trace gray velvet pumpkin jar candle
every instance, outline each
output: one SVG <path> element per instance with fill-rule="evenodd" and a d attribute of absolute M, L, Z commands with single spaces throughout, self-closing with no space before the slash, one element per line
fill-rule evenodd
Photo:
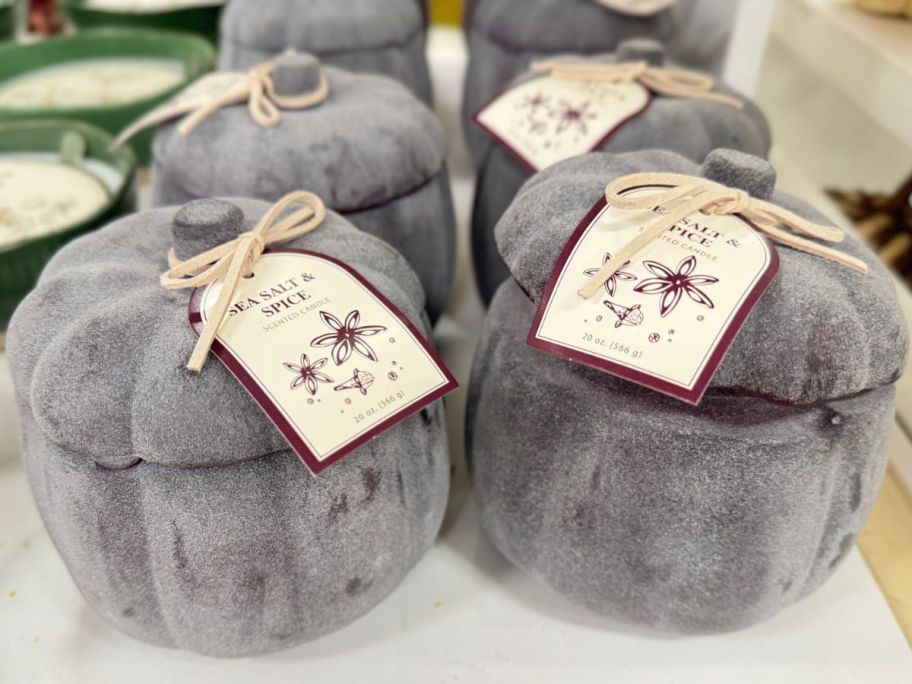
<path fill-rule="evenodd" d="M 384 432 L 318 476 L 313 476 L 227 368 L 212 358 L 199 375 L 184 369 L 197 340 L 188 323 L 188 291 L 163 289 L 159 283 L 170 247 L 185 260 L 252 229 L 270 205 L 254 199 L 196 201 L 180 209 L 165 208 L 134 214 L 70 244 L 53 257 L 36 288 L 16 311 L 9 330 L 8 349 L 21 423 L 24 459 L 35 500 L 53 541 L 87 602 L 120 630 L 145 642 L 217 656 L 241 656 L 280 650 L 325 635 L 359 618 L 384 599 L 432 545 L 446 507 L 450 466 L 442 403 L 436 402 Z M 284 246 L 315 251 L 335 258 L 354 268 L 426 335 L 422 288 L 408 264 L 387 244 L 360 231 L 331 211 L 318 229 Z"/>
<path fill-rule="evenodd" d="M 851 236 L 837 249 L 868 264 L 864 275 L 805 252 L 779 246 L 779 271 L 737 335 L 699 407 L 526 345 L 536 309 L 563 246 L 613 179 L 646 172 L 667 172 L 711 179 L 823 225 L 832 225 L 810 206 L 775 189 L 775 173 L 765 161 L 730 151 L 716 151 L 700 166 L 668 151 L 614 155 L 595 153 L 557 164 L 528 181 L 497 228 L 498 245 L 514 276 L 499 289 L 489 311 L 475 363 L 469 397 L 468 446 L 474 490 L 484 529 L 505 556 L 574 602 L 613 619 L 680 633 L 728 632 L 764 620 L 819 588 L 849 552 L 875 500 L 886 465 L 894 418 L 895 384 L 904 367 L 908 335 L 890 275 L 872 252 Z"/>
<path fill-rule="evenodd" d="M 300 187 L 311 188 L 332 208 L 367 233 L 381 238 L 400 251 L 416 271 L 426 292 L 428 312 L 435 321 L 446 305 L 453 277 L 455 254 L 455 222 L 446 163 L 446 140 L 442 127 L 431 111 L 402 86 L 384 77 L 352 73 L 320 64 L 313 55 L 287 54 L 277 59 L 269 80 L 280 102 L 277 123 L 264 126 L 252 117 L 247 101 L 218 109 L 185 134 L 177 122 L 159 128 L 153 142 L 153 205 L 166 206 L 206 197 L 231 196 L 253 197 L 273 201 Z M 325 100 L 301 109 L 282 108 L 281 102 L 307 96 L 320 88 L 322 82 L 329 87 Z"/>
<path fill-rule="evenodd" d="M 718 73 L 727 49 L 735 3 L 712 0 L 681 0 L 654 13 L 640 14 L 622 10 L 623 1 L 579 0 L 468 0 L 465 19 L 470 58 L 463 102 L 463 121 L 472 159 L 476 166 L 483 161 L 484 141 L 472 124 L 472 116 L 528 68 L 532 62 L 562 54 L 596 55 L 614 52 L 621 42 L 634 38 L 654 39 L 669 46 L 671 59 L 687 67 Z"/>
<path fill-rule="evenodd" d="M 291 49 L 314 54 L 327 64 L 353 71 L 386 75 L 401 82 L 425 102 L 431 102 L 432 86 L 426 55 L 427 8 L 423 0 L 270 0 L 231 0 L 223 11 L 220 24 L 219 68 L 224 69 L 247 69 Z"/>
<path fill-rule="evenodd" d="M 626 121 L 598 144 L 597 151 L 619 153 L 650 149 L 667 149 L 699 163 L 715 148 L 728 148 L 765 158 L 771 148 L 771 132 L 765 116 L 756 105 L 721 82 L 714 82 L 710 94 L 731 97 L 737 107 L 723 101 L 682 96 L 672 96 L 653 91 L 651 100 L 645 110 Z M 529 165 L 475 123 L 476 132 L 485 138 L 477 140 L 479 156 L 482 160 L 478 175 L 472 220 L 472 241 L 474 268 L 479 291 L 485 303 L 489 303 L 502 282 L 509 277 L 509 270 L 498 252 L 494 237 L 495 227 L 524 183 L 534 174 Z M 616 53 L 588 58 L 560 56 L 548 63 L 558 65 L 618 65 L 642 63 L 659 70 L 666 69 L 664 48 L 658 42 L 644 39 L 631 39 L 621 43 Z M 532 82 L 544 74 L 530 71 L 516 79 L 515 84 Z M 563 135 L 571 135 L 574 129 L 567 129 Z"/>

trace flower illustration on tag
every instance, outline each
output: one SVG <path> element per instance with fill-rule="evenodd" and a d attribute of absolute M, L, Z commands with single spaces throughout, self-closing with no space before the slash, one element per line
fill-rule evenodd
<path fill-rule="evenodd" d="M 370 387 L 374 384 L 375 378 L 371 373 L 362 371 L 355 369 L 352 379 L 333 388 L 337 392 L 347 390 L 359 390 L 361 394 L 366 396 Z"/>
<path fill-rule="evenodd" d="M 609 300 L 605 300 L 604 305 L 615 314 L 618 320 L 615 324 L 615 328 L 619 328 L 623 326 L 635 327 L 643 324 L 645 318 L 640 305 L 636 305 L 632 307 L 627 307 L 614 303 Z"/>
<path fill-rule="evenodd" d="M 547 107 L 549 99 L 543 92 L 538 91 L 533 95 L 526 96 L 519 105 L 519 108 L 530 110 L 530 115 L 534 115 L 541 109 Z"/>
<path fill-rule="evenodd" d="M 523 101 L 521 102 L 519 106 L 526 109 L 530 109 L 534 112 L 537 111 L 548 104 L 548 96 L 538 89 L 534 95 L 527 95 Z"/>
<path fill-rule="evenodd" d="M 549 98 L 539 91 L 533 95 L 527 96 L 517 105 L 518 109 L 523 110 L 527 110 L 525 121 L 528 127 L 529 134 L 544 134 L 547 130 L 547 123 L 539 118 L 540 111 L 548 109 Z"/>
<path fill-rule="evenodd" d="M 327 359 L 323 358 L 311 363 L 307 354 L 302 354 L 300 361 L 300 365 L 289 363 L 283 363 L 284 367 L 298 376 L 291 382 L 291 389 L 295 390 L 303 386 L 311 395 L 315 395 L 318 390 L 318 383 L 327 383 L 332 384 L 334 380 L 320 371 L 327 364 Z"/>
<path fill-rule="evenodd" d="M 528 122 L 528 131 L 530 134 L 545 135 L 547 131 L 547 126 L 546 122 L 529 117 Z"/>
<path fill-rule="evenodd" d="M 573 105 L 563 100 L 560 102 L 559 109 L 553 114 L 557 119 L 556 134 L 560 134 L 569 128 L 574 127 L 578 129 L 580 133 L 587 134 L 588 130 L 587 121 L 596 119 L 598 115 L 588 110 L 592 102 L 584 102 L 577 105 Z"/>
<path fill-rule="evenodd" d="M 657 262 L 649 260 L 643 262 L 644 266 L 657 277 L 643 281 L 633 289 L 636 292 L 649 295 L 662 295 L 661 308 L 661 314 L 663 318 L 675 310 L 685 293 L 693 301 L 710 309 L 714 309 L 714 303 L 698 286 L 712 285 L 719 282 L 718 278 L 706 275 L 692 275 L 697 265 L 696 257 L 691 256 L 681 261 L 675 272 Z"/>
<path fill-rule="evenodd" d="M 378 361 L 378 357 L 372 348 L 363 338 L 372 336 L 385 332 L 387 327 L 376 325 L 360 326 L 360 312 L 356 310 L 348 314 L 344 323 L 333 315 L 325 311 L 320 311 L 320 316 L 323 321 L 334 332 L 314 338 L 311 343 L 311 347 L 332 347 L 332 359 L 338 367 L 348 361 L 355 352 L 372 361 Z"/>
<path fill-rule="evenodd" d="M 637 277 L 623 270 L 630 265 L 630 261 L 626 261 L 623 265 L 620 270 L 613 275 L 605 282 L 604 286 L 608 294 L 615 297 L 618 281 L 636 281 Z M 594 277 L 600 272 L 601 268 L 593 268 L 585 271 L 583 274 L 589 277 Z M 602 267 L 608 264 L 612 256 L 609 252 L 604 255 Z"/>

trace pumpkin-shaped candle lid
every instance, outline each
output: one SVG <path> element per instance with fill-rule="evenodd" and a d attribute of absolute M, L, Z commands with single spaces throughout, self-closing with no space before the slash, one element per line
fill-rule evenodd
<path fill-rule="evenodd" d="M 167 254 L 173 247 L 178 258 L 192 256 L 249 231 L 270 208 L 270 203 L 253 200 L 199 200 L 181 208 L 163 208 L 131 215 L 68 245 L 49 263 L 36 288 L 19 307 L 9 328 L 8 347 L 15 386 L 46 440 L 71 452 L 81 453 L 108 468 L 126 468 L 140 461 L 179 467 L 206 467 L 246 461 L 288 448 L 282 436 L 241 385 L 221 363 L 211 358 L 199 375 L 184 368 L 197 339 L 188 322 L 189 291 L 162 289 L 159 278 L 168 267 Z M 320 228 L 284 246 L 309 250 L 336 258 L 354 268 L 421 329 L 424 300 L 419 281 L 402 257 L 385 243 L 358 230 L 331 211 Z"/>
<path fill-rule="evenodd" d="M 778 245 L 779 272 L 749 316 L 713 379 L 710 389 L 724 389 L 796 404 L 806 404 L 846 397 L 895 382 L 903 370 L 909 333 L 897 302 L 892 278 L 875 254 L 850 234 L 835 248 L 867 263 L 870 272 L 863 274 L 814 255 Z M 606 184 L 617 178 L 637 173 L 664 172 L 701 177 L 748 192 L 751 196 L 778 205 L 817 224 L 832 225 L 821 213 L 799 200 L 775 189 L 776 173 L 764 160 L 729 150 L 715 150 L 701 166 L 664 150 L 615 155 L 595 153 L 559 163 L 529 180 L 496 228 L 497 245 L 518 284 L 535 303 L 539 301 L 561 252 L 574 230 L 605 192 Z"/>
<path fill-rule="evenodd" d="M 324 101 L 302 108 L 279 108 L 280 120 L 275 126 L 263 126 L 252 117 L 246 102 L 218 110 L 184 136 L 174 123 L 160 130 L 153 145 L 157 167 L 167 175 L 168 182 L 195 197 L 230 195 L 278 198 L 295 188 L 309 187 L 332 208 L 344 212 L 375 207 L 407 195 L 422 187 L 445 167 L 446 141 L 442 127 L 431 111 L 399 83 L 383 76 L 353 73 L 320 64 L 314 56 L 288 52 L 276 59 L 272 77 L 278 97 L 291 99 L 313 92 L 323 76 L 328 84 L 328 95 Z"/>

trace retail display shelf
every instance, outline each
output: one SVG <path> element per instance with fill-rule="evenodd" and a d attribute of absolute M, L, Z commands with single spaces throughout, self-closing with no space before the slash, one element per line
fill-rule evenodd
<path fill-rule="evenodd" d="M 771 159 L 779 174 L 780 187 L 814 204 L 847 230 L 854 230 L 851 223 L 825 192 L 823 188 L 860 189 L 869 192 L 890 192 L 908 175 L 912 156 L 912 22 L 865 14 L 847 3 L 835 0 L 782 0 L 778 4 L 757 97 L 769 117 L 775 136 Z M 897 388 L 898 430 L 903 431 L 907 442 L 912 432 L 912 359 Z M 897 477 L 912 491 L 912 449 L 896 448 L 892 457 Z M 883 112 L 884 106 L 860 95 L 861 86 L 853 85 L 852 78 L 858 78 L 865 87 L 894 102 L 894 108 L 906 108 L 903 116 Z M 908 321 L 912 321 L 912 290 L 897 277 L 896 282 L 899 301 Z M 883 91 L 874 82 L 900 79 L 904 73 L 907 79 L 904 92 Z M 843 47 L 852 57 L 829 55 L 828 51 L 839 51 Z M 892 65 L 887 68 L 879 68 L 877 59 Z M 878 46 L 876 38 L 882 32 L 884 44 Z"/>
<path fill-rule="evenodd" d="M 817 71 L 820 76 L 852 99 L 884 128 L 912 147 L 912 21 L 870 14 L 855 7 L 850 0 L 780 0 L 773 22 L 773 36 L 784 43 L 800 58 Z"/>

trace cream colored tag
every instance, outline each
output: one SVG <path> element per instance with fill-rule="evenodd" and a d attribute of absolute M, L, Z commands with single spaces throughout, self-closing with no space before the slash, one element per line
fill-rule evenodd
<path fill-rule="evenodd" d="M 202 76 L 168 101 L 148 113 L 121 132 L 112 144 L 112 148 L 118 148 L 143 131 L 182 116 L 199 108 L 233 90 L 246 88 L 248 76 L 245 72 L 221 71 Z"/>
<path fill-rule="evenodd" d="M 652 97 L 649 91 L 639 83 L 611 83 L 603 81 L 580 81 L 546 76 L 525 81 L 505 92 L 476 115 L 475 122 L 533 171 L 540 171 L 556 163 L 597 149 L 621 127 L 648 107 Z"/>
<path fill-rule="evenodd" d="M 456 382 L 418 330 L 370 284 L 347 266 L 327 256 L 293 250 L 278 250 L 265 253 L 257 263 L 254 277 L 242 280 L 212 350 L 252 395 L 315 475 L 364 443 L 456 388 Z M 199 332 L 222 287 L 218 284 L 197 290 L 191 301 L 191 325 Z"/>
<path fill-rule="evenodd" d="M 623 13 L 638 16 L 651 16 L 663 11 L 677 4 L 677 0 L 594 0 L 598 3 L 610 9 Z"/>
<path fill-rule="evenodd" d="M 778 255 L 772 247 L 747 221 L 737 216 L 697 215 L 676 225 L 659 239 L 652 242 L 605 284 L 599 295 L 584 301 L 578 294 L 580 287 L 600 270 L 610 257 L 633 239 L 665 209 L 658 207 L 651 211 L 629 211 L 614 209 L 602 199 L 582 222 L 563 251 L 541 300 L 529 339 L 529 345 L 599 369 L 695 404 L 699 403 L 714 374 L 746 318 L 778 270 Z M 635 193 L 651 192 L 642 188 Z"/>
<path fill-rule="evenodd" d="M 119 57 L 75 58 L 50 66 L 31 70 L 22 75 L 0 83 L 0 109 L 40 108 L 88 108 L 115 107 L 157 96 L 181 85 L 185 79 L 185 70 L 180 60 L 164 58 Z"/>

